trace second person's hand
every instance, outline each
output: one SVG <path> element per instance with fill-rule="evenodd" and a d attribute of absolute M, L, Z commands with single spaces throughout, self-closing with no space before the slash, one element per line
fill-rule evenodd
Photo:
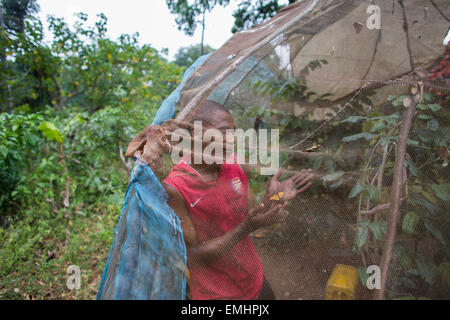
<path fill-rule="evenodd" d="M 283 173 L 281 167 L 277 173 L 273 176 L 268 185 L 265 197 L 265 203 L 269 199 L 275 195 L 278 195 L 281 191 L 282 195 L 279 200 L 288 201 L 292 200 L 299 194 L 305 191 L 312 185 L 311 181 L 314 177 L 313 169 L 304 169 L 299 172 L 295 174 L 291 177 L 283 181 L 279 181 L 279 179 Z"/>

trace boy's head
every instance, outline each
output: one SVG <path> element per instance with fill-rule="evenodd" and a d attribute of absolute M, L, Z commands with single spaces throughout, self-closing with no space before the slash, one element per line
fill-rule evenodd
<path fill-rule="evenodd" d="M 202 126 L 206 128 L 212 128 L 220 130 L 225 129 L 234 129 L 235 127 L 232 115 L 230 111 L 221 104 L 211 100 L 205 100 L 200 106 L 195 113 L 193 117 L 191 122 L 200 121 L 202 122 Z"/>
<path fill-rule="evenodd" d="M 232 145 L 234 144 L 234 134 L 233 137 L 228 136 L 226 131 L 230 129 L 235 130 L 235 124 L 231 112 L 219 103 L 209 100 L 205 100 L 197 110 L 192 118 L 191 122 L 194 126 L 191 130 L 191 136 L 197 139 L 203 138 L 204 141 L 202 151 L 203 152 L 207 146 L 211 144 L 211 142 L 222 143 L 223 153 L 225 157 L 227 144 Z M 195 133 L 201 132 L 194 127 L 200 123 L 201 123 L 202 131 L 202 137 L 195 137 Z M 216 152 L 212 152 L 213 157 Z M 218 134 L 221 137 L 217 137 Z M 224 162 L 227 159 L 223 159 Z"/>

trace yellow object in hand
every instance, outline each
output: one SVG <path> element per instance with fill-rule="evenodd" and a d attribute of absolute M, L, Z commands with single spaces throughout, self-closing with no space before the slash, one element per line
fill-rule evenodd
<path fill-rule="evenodd" d="M 272 201 L 278 201 L 282 199 L 284 195 L 284 192 L 278 192 L 278 194 L 274 194 L 270 199 Z"/>

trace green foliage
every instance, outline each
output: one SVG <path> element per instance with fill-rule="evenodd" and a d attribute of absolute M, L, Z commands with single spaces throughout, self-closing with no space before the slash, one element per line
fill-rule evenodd
<path fill-rule="evenodd" d="M 2 11 L 0 14 L 3 14 L 3 20 L 4 26 L 8 31 L 16 33 L 22 33 L 24 29 L 24 22 L 27 15 L 35 13 L 39 11 L 39 7 L 36 0 L 0 0 L 0 10 Z"/>
<path fill-rule="evenodd" d="M 359 277 L 361 281 L 361 284 L 365 287 L 367 287 L 367 279 L 368 279 L 370 275 L 367 273 L 366 268 L 362 267 L 358 267 L 357 269 Z"/>
<path fill-rule="evenodd" d="M 385 235 L 387 230 L 387 223 L 386 221 L 382 221 L 380 222 L 375 222 L 369 223 L 369 225 L 368 226 L 373 235 L 375 239 L 379 241 L 383 241 Z"/>
<path fill-rule="evenodd" d="M 310 72 L 327 64 L 327 60 L 321 60 L 317 59 L 312 61 L 305 66 L 300 73 L 300 76 L 296 78 L 271 78 L 267 80 L 258 80 L 249 83 L 248 89 L 253 91 L 254 96 L 269 96 L 274 104 L 282 103 L 297 102 L 309 104 L 325 102 L 330 94 L 324 94 L 320 96 L 308 88 L 308 84 L 307 77 Z M 309 118 L 311 112 L 306 112 L 299 117 L 293 114 L 279 110 L 262 108 L 258 106 L 254 106 L 245 108 L 244 115 L 247 117 L 253 118 L 257 117 L 263 121 L 263 123 L 268 123 L 280 129 L 280 137 L 282 141 L 287 140 L 291 137 L 298 137 L 299 128 L 305 135 L 315 127 L 316 122 Z M 334 163 L 332 168 L 327 168 L 328 173 L 334 173 Z M 323 159 L 318 160 L 323 162 Z"/>
<path fill-rule="evenodd" d="M 417 108 L 412 128 L 407 142 L 407 156 L 405 161 L 408 177 L 408 197 L 400 208 L 401 216 L 397 238 L 408 244 L 396 243 L 394 261 L 392 267 L 393 281 L 389 283 L 390 298 L 394 298 L 397 292 L 411 292 L 417 297 L 440 298 L 449 288 L 449 262 L 450 254 L 448 247 L 450 225 L 449 212 L 450 188 L 448 184 L 448 152 L 450 137 L 448 124 L 450 119 L 445 111 L 446 98 L 426 92 Z M 351 114 L 342 112 L 342 120 L 332 118 L 327 122 L 330 128 L 323 128 L 317 143 L 334 139 L 334 156 L 314 156 L 313 168 L 315 172 L 323 168 L 327 172 L 321 179 L 328 191 L 335 191 L 344 184 L 349 165 L 339 155 L 344 149 L 353 153 L 359 146 L 365 164 L 357 163 L 359 172 L 351 189 L 347 189 L 348 198 L 360 201 L 360 211 L 372 209 L 379 205 L 386 205 L 390 200 L 389 184 L 392 180 L 395 157 L 395 147 L 398 140 L 405 96 L 389 96 L 383 108 L 374 108 L 371 99 L 374 91 L 363 91 L 349 101 L 347 110 L 351 109 Z M 322 63 L 316 61 L 305 70 L 304 76 L 289 80 L 275 79 L 251 83 L 250 87 L 255 95 L 270 96 L 273 103 L 299 102 L 303 105 L 310 103 L 315 107 L 327 97 L 317 97 L 308 87 L 307 74 L 315 68 L 320 67 Z M 359 216 L 353 244 L 355 252 L 361 255 L 366 264 L 361 270 L 372 264 L 379 265 L 385 236 L 387 229 L 387 208 L 377 213 Z M 250 117 L 259 117 L 263 122 L 282 129 L 281 140 L 286 139 L 290 133 L 299 141 L 317 127 L 317 121 L 307 126 L 307 114 L 294 117 L 281 111 L 253 107 L 248 109 L 246 115 Z M 385 152 L 386 156 L 383 166 L 383 179 L 379 181 L 375 175 L 380 169 Z M 336 132 L 338 127 L 349 134 L 333 136 L 329 132 Z M 426 248 L 418 245 L 423 242 L 427 243 Z M 291 123 L 297 125 L 292 129 L 288 128 Z"/>
<path fill-rule="evenodd" d="M 282 102 L 303 101 L 310 101 L 316 103 L 324 101 L 331 94 L 326 94 L 319 96 L 308 88 L 308 82 L 306 77 L 308 76 L 310 72 L 328 63 L 326 60 L 317 60 L 319 59 L 309 62 L 300 73 L 300 76 L 295 78 L 282 79 L 272 78 L 266 81 L 257 80 L 249 85 L 255 95 L 259 95 L 263 96 L 267 95 L 271 96 L 273 103 L 284 101 Z M 316 98 L 313 99 L 314 95 Z"/>
<path fill-rule="evenodd" d="M 73 294 L 64 287 L 67 265 L 77 264 L 86 272 L 92 273 L 84 283 L 91 283 L 90 287 L 85 286 L 80 297 L 91 298 L 98 288 L 100 277 L 117 222 L 128 179 L 119 156 L 119 145 L 123 146 L 152 118 L 147 109 L 136 107 L 132 110 L 127 110 L 127 118 L 123 118 L 124 108 L 107 107 L 92 114 L 72 110 L 65 108 L 56 112 L 50 109 L 43 113 L 27 116 L 2 114 L 0 118 L 2 155 L 0 161 L 6 175 L 1 175 L 1 184 L 7 192 L 2 192 L 2 213 L 8 224 L 0 228 L 0 241 L 8 245 L 2 246 L 0 276 L 0 292 L 6 289 L 11 299 L 12 272 L 22 279 L 14 285 L 36 298 L 44 298 L 52 289 L 51 283 L 58 283 L 58 290 L 50 294 L 55 298 L 61 298 L 61 294 Z M 53 252 L 57 247 L 57 259 L 46 262 L 48 252 Z M 35 286 L 35 282 L 29 280 L 32 274 L 36 274 L 44 286 Z M 91 266 L 92 261 L 99 261 L 98 265 Z"/>
<path fill-rule="evenodd" d="M 60 131 L 59 130 L 53 123 L 49 122 L 43 122 L 39 127 L 39 128 L 42 132 L 46 138 L 47 138 L 51 141 L 55 141 L 59 143 L 63 143 L 63 138 Z"/>
<path fill-rule="evenodd" d="M 369 230 L 375 239 L 380 241 L 383 240 L 385 234 L 387 229 L 387 224 L 385 221 L 379 222 L 375 222 L 363 221 L 358 223 L 354 241 L 355 248 L 359 251 L 365 246 L 369 235 Z"/>
<path fill-rule="evenodd" d="M 378 200 L 380 196 L 378 191 L 374 186 L 361 183 L 357 183 L 352 189 L 348 197 L 350 198 L 354 198 L 364 191 L 367 192 L 369 199 L 374 200 Z"/>
<path fill-rule="evenodd" d="M 36 156 L 42 144 L 38 125 L 43 119 L 41 114 L 21 115 L 11 115 L 4 113 L 0 115 L 0 187 L 2 191 L 0 198 L 0 217 L 13 214 L 15 210 L 15 204 L 14 199 L 18 198 L 18 190 L 16 190 L 17 185 L 24 180 L 21 172 L 27 169 L 36 158 Z"/>
<path fill-rule="evenodd" d="M 416 227 L 420 220 L 420 217 L 416 214 L 413 212 L 409 212 L 403 217 L 402 228 L 403 233 L 412 234 L 415 232 Z"/>
<path fill-rule="evenodd" d="M 206 12 L 210 12 L 216 5 L 225 6 L 229 4 L 230 0 L 196 0 L 192 1 L 182 0 L 166 0 L 166 3 L 171 13 L 175 15 L 175 20 L 178 26 L 178 29 L 191 37 L 193 35 L 199 22 L 197 18 Z"/>
<path fill-rule="evenodd" d="M 265 0 L 251 1 L 247 0 L 241 2 L 238 9 L 232 14 L 235 20 L 232 30 L 233 33 L 246 29 L 248 29 L 262 23 L 266 20 L 272 17 L 283 8 L 286 4 L 290 4 L 296 2 L 296 0 L 281 1 L 279 0 Z"/>
<path fill-rule="evenodd" d="M 235 19 L 234 24 L 231 30 L 233 33 L 250 28 L 262 23 L 273 16 L 288 4 L 296 2 L 298 0 L 262 0 L 254 1 L 244 0 L 240 1 L 238 9 L 232 14 Z M 198 24 L 202 22 L 198 18 L 206 12 L 210 12 L 215 6 L 226 6 L 231 2 L 228 0 L 196 0 L 192 1 L 182 0 L 165 0 L 170 12 L 175 16 L 175 20 L 179 30 L 190 36 L 194 34 Z"/>
<path fill-rule="evenodd" d="M 370 224 L 366 221 L 363 222 L 358 224 L 358 226 L 355 237 L 354 242 L 355 246 L 358 250 L 362 249 L 366 242 L 368 234 L 368 224 Z"/>
<path fill-rule="evenodd" d="M 270 96 L 272 104 L 277 105 L 295 102 L 301 105 L 309 106 L 307 110 L 297 117 L 294 113 L 273 109 L 267 109 L 256 106 L 246 108 L 244 115 L 249 118 L 253 118 L 257 117 L 264 123 L 263 127 L 275 127 L 280 129 L 280 140 L 285 142 L 293 140 L 292 144 L 296 142 L 304 137 L 308 137 L 318 126 L 318 122 L 313 115 L 313 111 L 317 104 L 329 104 L 329 93 L 319 96 L 308 87 L 308 76 L 315 70 L 327 64 L 327 60 L 317 59 L 309 62 L 300 72 L 298 77 L 294 78 L 286 77 L 288 78 L 273 78 L 266 80 L 260 80 L 249 83 L 249 90 L 252 90 L 254 95 L 261 96 Z M 344 161 L 341 156 L 342 150 L 342 145 L 341 141 L 335 138 L 336 130 L 340 130 L 340 121 L 333 121 L 330 127 L 324 128 L 321 135 L 315 143 L 318 144 L 326 143 L 326 146 L 322 144 L 321 150 L 324 154 L 313 158 L 308 165 L 312 167 L 314 171 L 324 170 L 327 174 L 322 177 L 323 185 L 327 190 L 332 191 L 336 190 L 343 184 L 344 178 L 344 169 L 348 169 L 349 164 Z M 361 108 L 362 101 L 370 104 L 370 100 L 365 96 L 354 100 L 354 108 Z M 289 165 L 296 164 L 292 160 Z M 367 97 L 372 93 L 368 92 Z M 278 59 L 275 55 L 274 59 Z"/>
<path fill-rule="evenodd" d="M 361 132 L 363 133 L 358 133 L 358 134 L 346 137 L 345 137 L 341 140 L 344 142 L 352 142 L 363 138 L 368 141 L 372 140 L 375 136 L 375 135 L 365 132 Z"/>
<path fill-rule="evenodd" d="M 0 298 L 6 299 L 94 299 L 98 289 L 100 277 L 106 262 L 106 258 L 113 238 L 113 231 L 118 222 L 120 211 L 120 203 L 113 201 L 109 198 L 99 198 L 96 204 L 70 211 L 70 218 L 66 218 L 66 213 L 62 210 L 52 212 L 43 201 L 39 207 L 26 209 L 23 213 L 26 219 L 18 221 L 7 229 L 0 228 L 0 239 L 2 246 L 0 253 L 1 264 L 0 279 Z M 81 268 L 81 289 L 71 291 L 66 286 L 68 266 L 73 264 Z"/>
<path fill-rule="evenodd" d="M 201 55 L 201 45 L 193 45 L 191 46 L 185 47 L 181 47 L 177 52 L 175 55 L 174 59 L 174 63 L 181 67 L 185 67 L 186 68 L 192 65 Z M 216 50 L 207 45 L 203 49 L 203 54 L 207 54 L 212 52 Z"/>
<path fill-rule="evenodd" d="M 128 185 L 128 172 L 119 156 L 133 136 L 150 123 L 160 103 L 180 81 L 182 68 L 170 63 L 153 48 L 139 45 L 137 35 L 123 35 L 115 42 L 106 37 L 106 18 L 101 14 L 94 28 L 85 26 L 87 15 L 79 14 L 77 23 L 71 28 L 61 19 L 53 17 L 49 19 L 53 40 L 50 46 L 43 42 L 43 29 L 40 21 L 32 17 L 26 18 L 24 34 L 2 33 L 0 40 L 1 50 L 6 51 L 10 60 L 8 68 L 0 64 L 0 75 L 9 82 L 14 109 L 12 113 L 3 112 L 10 96 L 3 86 L 0 92 L 0 172 L 0 231 L 0 299 L 91 299 L 95 297 L 120 213 L 124 193 Z M 66 286 L 68 265 L 78 265 L 82 271 L 81 290 L 71 292 Z"/>
<path fill-rule="evenodd" d="M 407 205 L 403 205 L 400 209 L 402 217 L 398 232 L 402 234 L 405 244 L 396 242 L 394 254 L 395 258 L 393 269 L 396 270 L 391 290 L 407 290 L 415 293 L 415 296 L 440 297 L 449 287 L 447 280 L 449 276 L 448 263 L 450 256 L 448 248 L 450 220 L 448 213 L 450 209 L 450 188 L 446 178 L 448 174 L 448 156 L 447 152 L 450 142 L 448 116 L 443 110 L 439 96 L 428 92 L 423 95 L 422 101 L 418 104 L 414 122 L 408 139 L 405 163 L 409 176 Z M 361 126 L 362 132 L 341 139 L 345 143 L 352 142 L 363 139 L 368 143 L 368 166 L 374 166 L 381 161 L 383 151 L 394 145 L 398 140 L 400 117 L 405 96 L 389 96 L 388 101 L 397 111 L 387 115 L 372 112 L 365 116 L 351 116 L 341 122 L 355 126 Z M 376 213 L 376 217 L 362 218 L 358 225 L 354 242 L 355 248 L 371 262 L 367 264 L 378 263 L 380 258 L 380 248 L 384 238 L 387 220 L 385 215 Z M 380 196 L 372 178 L 365 172 L 349 194 L 349 199 L 362 195 L 364 199 L 375 200 L 374 207 Z M 387 156 L 386 174 L 392 174 L 392 169 L 395 158 Z M 424 241 L 432 241 L 432 247 L 420 248 L 418 244 Z M 373 233 L 373 240 L 368 235 L 368 229 Z M 389 202 L 390 197 L 384 196 L 385 202 Z M 415 245 L 406 246 L 412 241 Z"/>
<path fill-rule="evenodd" d="M 52 34 L 52 42 L 49 46 L 43 42 L 43 27 L 40 21 L 32 17 L 25 21 L 25 32 L 16 37 L 8 33 L 0 44 L 0 52 L 4 50 L 14 63 L 7 68 L 1 68 L 0 73 L 8 82 L 15 107 L 29 110 L 42 109 L 45 105 L 50 105 L 58 109 L 67 106 L 84 109 L 90 112 L 94 112 L 106 106 L 130 105 L 139 104 L 150 106 L 154 103 L 159 103 L 168 96 L 179 80 L 182 70 L 177 65 L 170 63 L 155 50 L 148 45 L 138 45 L 138 34 L 121 36 L 116 42 L 106 38 L 107 18 L 102 14 L 98 15 L 98 20 L 93 28 L 86 25 L 87 15 L 80 13 L 73 29 L 60 18 L 49 16 L 49 27 Z M 0 101 L 7 101 L 8 90 L 1 90 Z"/>
<path fill-rule="evenodd" d="M 322 177 L 321 180 L 326 182 L 335 181 L 340 178 L 344 175 L 344 171 L 340 170 L 340 171 L 335 172 Z"/>
<path fill-rule="evenodd" d="M 450 184 L 446 183 L 444 184 L 433 184 L 431 187 L 435 195 L 439 198 L 444 201 L 450 201 Z"/>

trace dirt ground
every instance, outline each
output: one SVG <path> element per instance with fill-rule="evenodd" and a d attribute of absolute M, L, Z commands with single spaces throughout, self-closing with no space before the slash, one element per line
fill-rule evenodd
<path fill-rule="evenodd" d="M 354 210 L 346 200 L 338 199 L 304 197 L 295 203 L 289 210 L 290 214 L 287 220 L 282 224 L 266 229 L 259 230 L 251 235 L 263 265 L 265 276 L 269 282 L 275 294 L 277 300 L 298 300 L 325 299 L 325 290 L 327 282 L 335 265 L 342 264 L 358 267 L 362 265 L 361 259 L 357 254 L 352 252 L 352 246 L 354 234 L 354 226 L 356 221 Z M 359 279 L 357 295 L 357 299 L 371 299 L 371 292 L 362 286 Z"/>
<path fill-rule="evenodd" d="M 299 250 L 285 249 L 272 249 L 265 247 L 258 247 L 258 251 L 264 267 L 265 275 L 269 282 L 275 294 L 277 300 L 316 300 L 325 298 L 325 287 L 333 269 L 336 264 L 341 264 L 352 265 L 358 268 L 359 262 L 359 258 L 351 255 L 346 250 L 342 250 L 341 256 L 330 256 L 329 249 L 326 244 L 320 243 L 315 244 Z M 371 299 L 370 295 L 365 288 L 359 285 L 358 292 L 358 299 Z"/>

